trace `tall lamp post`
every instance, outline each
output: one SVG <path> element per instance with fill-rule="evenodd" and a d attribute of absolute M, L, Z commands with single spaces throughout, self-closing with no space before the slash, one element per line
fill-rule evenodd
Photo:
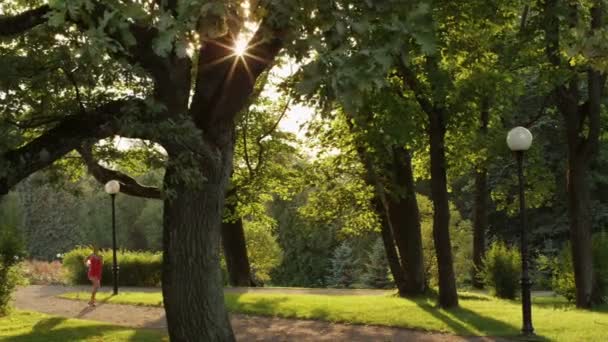
<path fill-rule="evenodd" d="M 116 194 L 120 192 L 120 183 L 115 180 L 111 180 L 105 184 L 105 191 L 109 194 L 111 198 L 112 214 L 112 233 L 113 255 L 113 268 L 112 266 L 113 274 L 113 294 L 116 295 L 118 294 L 118 269 L 116 249 L 116 233 L 115 210 L 115 200 Z"/>
<path fill-rule="evenodd" d="M 507 144 L 510 150 L 514 152 L 517 161 L 519 185 L 519 192 L 521 240 L 521 248 L 522 274 L 521 278 L 522 306 L 523 319 L 522 334 L 526 336 L 533 335 L 534 331 L 532 323 L 531 302 L 531 282 L 529 277 L 528 248 L 525 201 L 523 164 L 524 152 L 530 148 L 533 138 L 529 130 L 523 127 L 515 127 L 507 134 Z"/>

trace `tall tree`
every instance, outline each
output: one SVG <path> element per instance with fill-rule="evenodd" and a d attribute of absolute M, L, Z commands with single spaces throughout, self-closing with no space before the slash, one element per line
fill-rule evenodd
<path fill-rule="evenodd" d="M 585 23 L 583 19 L 585 7 L 579 4 L 566 4 L 556 0 L 545 0 L 543 3 L 545 50 L 549 62 L 556 68 L 566 74 L 555 87 L 555 96 L 558 108 L 564 120 L 568 150 L 567 185 L 568 208 L 570 223 L 570 235 L 576 287 L 576 306 L 582 308 L 590 308 L 594 301 L 594 278 L 592 248 L 592 219 L 590 189 L 590 167 L 598 152 L 601 125 L 600 121 L 601 103 L 606 77 L 593 63 L 593 56 L 586 56 L 590 61 L 587 65 L 579 66 L 568 61 L 562 57 L 564 26 L 574 30 L 580 30 L 583 24 L 589 28 L 582 28 L 588 32 L 587 39 L 591 42 L 604 28 L 604 5 L 602 1 L 589 1 L 589 22 Z M 563 19 L 559 16 L 564 10 L 567 16 Z"/>

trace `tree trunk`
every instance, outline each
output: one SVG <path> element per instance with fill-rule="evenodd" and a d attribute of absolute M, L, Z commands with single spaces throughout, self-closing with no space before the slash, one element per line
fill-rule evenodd
<path fill-rule="evenodd" d="M 445 154 L 445 130 L 444 113 L 438 109 L 433 112 L 429 112 L 430 160 L 431 166 L 431 187 L 433 207 L 434 207 L 433 236 L 438 265 L 439 281 L 439 303 L 441 307 L 446 308 L 454 307 L 458 306 L 458 298 L 454 273 L 451 246 L 449 226 L 450 218 L 447 188 L 446 163 Z"/>
<path fill-rule="evenodd" d="M 576 292 L 576 306 L 580 308 L 591 308 L 593 301 L 593 272 L 592 239 L 591 214 L 589 186 L 589 165 L 583 156 L 572 155 L 572 150 L 569 157 L 569 166 L 567 176 L 568 206 L 570 221 L 570 235 Z"/>
<path fill-rule="evenodd" d="M 410 152 L 406 149 L 399 147 L 394 147 L 392 169 L 394 177 L 393 181 L 395 190 L 387 199 L 393 235 L 397 244 L 405 274 L 405 294 L 409 296 L 423 294 L 426 288 L 426 283 L 423 256 L 420 217 L 418 205 L 416 197 Z"/>
<path fill-rule="evenodd" d="M 488 222 L 487 212 L 488 200 L 487 170 L 485 166 L 485 159 L 476 165 L 475 178 L 474 213 L 473 222 L 473 259 L 472 282 L 473 287 L 479 289 L 483 289 L 483 283 L 479 277 L 479 273 L 483 266 L 483 259 L 485 252 L 485 238 Z M 479 132 L 482 137 L 486 137 L 489 121 L 489 110 L 487 101 L 482 101 L 480 120 L 481 123 Z"/>
<path fill-rule="evenodd" d="M 381 230 L 381 234 L 390 270 L 399 292 L 400 297 L 405 297 L 407 294 L 407 287 L 404 273 L 404 269 L 399 259 L 396 248 L 393 235 L 385 205 L 382 202 L 378 195 L 375 195 L 372 201 L 375 210 L 380 220 Z"/>
<path fill-rule="evenodd" d="M 485 236 L 488 222 L 487 215 L 487 199 L 488 193 L 487 182 L 487 171 L 484 167 L 475 172 L 475 196 L 473 230 L 473 259 L 472 282 L 473 287 L 479 289 L 483 289 L 483 283 L 481 279 L 479 279 L 479 273 L 483 268 L 483 259 L 485 252 Z"/>
<path fill-rule="evenodd" d="M 229 276 L 229 282 L 231 286 L 244 287 L 255 286 L 252 280 L 250 265 L 248 257 L 244 230 L 242 218 L 239 218 L 233 221 L 223 222 L 222 225 L 221 235 L 228 274 Z M 227 210 L 234 212 L 234 205 L 227 205 Z"/>
<path fill-rule="evenodd" d="M 192 167 L 199 171 L 205 179 L 195 184 L 181 176 L 184 166 L 177 163 L 186 151 L 181 147 L 168 148 L 169 160 L 164 182 L 169 194 L 165 201 L 163 245 L 164 253 L 163 262 L 162 285 L 164 301 L 170 339 L 174 342 L 207 341 L 234 341 L 234 337 L 224 304 L 223 285 L 220 264 L 220 240 L 225 194 L 231 168 L 233 148 L 229 143 L 223 146 L 206 147 L 204 157 L 189 155 L 187 159 L 196 161 Z"/>
<path fill-rule="evenodd" d="M 591 215 L 589 185 L 590 179 L 589 168 L 598 151 L 601 124 L 600 117 L 602 94 L 606 76 L 590 67 L 588 71 L 588 81 L 586 89 L 580 86 L 580 79 L 576 74 L 569 81 L 556 87 L 555 92 L 558 107 L 564 119 L 568 146 L 568 166 L 567 177 L 568 207 L 570 222 L 570 233 L 576 290 L 576 305 L 580 308 L 590 308 L 595 298 L 593 268 Z M 571 68 L 560 56 L 560 21 L 557 15 L 558 0 L 545 1 L 545 29 L 546 53 L 549 60 L 554 66 L 565 69 Z M 591 23 L 590 27 L 593 34 L 603 27 L 603 18 L 604 6 L 601 1 L 593 1 L 590 10 Z M 570 5 L 569 25 L 574 28 L 578 23 L 580 7 Z M 586 103 L 579 104 L 586 98 Z M 586 90 L 589 94 L 582 94 Z"/>

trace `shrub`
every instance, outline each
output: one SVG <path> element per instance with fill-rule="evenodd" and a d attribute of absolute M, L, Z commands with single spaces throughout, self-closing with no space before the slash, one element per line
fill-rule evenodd
<path fill-rule="evenodd" d="M 461 215 L 454 205 L 450 202 L 450 234 L 452 249 L 453 265 L 456 278 L 457 286 L 464 286 L 471 283 L 471 270 L 473 266 L 472 259 L 472 249 L 471 247 L 473 242 L 472 225 L 469 220 L 463 220 Z M 417 195 L 417 199 L 420 211 L 421 219 L 421 230 L 424 259 L 424 264 L 426 277 L 429 287 L 435 287 L 438 285 L 438 265 L 434 243 L 433 234 L 433 207 L 432 202 L 428 197 L 421 195 Z"/>
<path fill-rule="evenodd" d="M 508 247 L 502 242 L 496 240 L 487 251 L 484 258 L 484 264 L 481 276 L 485 286 L 492 290 L 494 295 L 500 298 L 514 299 L 519 288 L 521 269 L 521 260 L 519 250 L 514 247 Z"/>
<path fill-rule="evenodd" d="M 37 260 L 26 260 L 20 264 L 22 274 L 29 284 L 36 285 L 58 285 L 66 283 L 65 271 L 62 267 L 61 261 L 54 261 L 50 262 Z"/>
<path fill-rule="evenodd" d="M 368 259 L 365 265 L 365 271 L 362 277 L 362 281 L 367 287 L 384 289 L 392 287 L 393 284 L 389 278 L 388 263 L 384 246 L 382 239 L 378 238 L 374 243 L 371 250 L 368 255 Z"/>
<path fill-rule="evenodd" d="M 351 247 L 345 242 L 344 242 L 335 249 L 331 261 L 332 265 L 331 270 L 331 274 L 328 280 L 328 285 L 339 288 L 350 288 L 356 279 L 355 268 L 355 262 L 353 259 L 353 252 Z"/>
<path fill-rule="evenodd" d="M 594 287 L 595 292 L 593 300 L 597 303 L 608 303 L 608 234 L 601 233 L 593 235 L 592 250 L 593 256 L 594 278 L 595 282 Z M 553 261 L 551 265 L 553 273 L 552 282 L 553 289 L 556 293 L 565 297 L 570 301 L 574 301 L 576 294 L 573 265 L 572 260 L 571 245 L 567 242 L 558 256 Z"/>
<path fill-rule="evenodd" d="M 160 286 L 161 279 L 162 257 L 161 253 L 143 252 L 136 252 L 124 250 L 119 250 L 117 253 L 117 260 L 119 268 L 119 286 Z M 87 256 L 91 254 L 91 249 L 86 247 L 78 247 L 64 255 L 63 264 L 66 271 L 67 280 L 73 284 L 88 284 L 90 283 L 87 277 L 87 271 L 84 261 Z M 99 253 L 103 256 L 102 281 L 109 283 L 112 281 L 112 250 L 104 250 Z"/>
<path fill-rule="evenodd" d="M 23 279 L 20 274 L 18 266 L 17 268 L 18 261 L 23 255 L 24 247 L 23 243 L 16 231 L 17 230 L 4 226 L 0 226 L 0 316 L 6 315 L 8 312 L 12 294 L 17 285 L 23 283 Z"/>

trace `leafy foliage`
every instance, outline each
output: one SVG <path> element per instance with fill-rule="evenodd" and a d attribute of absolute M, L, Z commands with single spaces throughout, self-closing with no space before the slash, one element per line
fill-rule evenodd
<path fill-rule="evenodd" d="M 119 268 L 119 285 L 124 286 L 160 286 L 161 279 L 162 257 L 161 253 L 143 252 L 137 252 L 120 249 L 117 253 L 117 260 Z M 85 263 L 86 258 L 92 253 L 92 249 L 85 247 L 78 247 L 64 254 L 63 265 L 66 270 L 67 276 L 69 281 L 74 284 L 89 284 L 90 282 L 87 277 L 87 269 Z M 112 250 L 104 250 L 99 254 L 103 257 L 102 277 L 102 281 L 110 283 L 112 280 Z"/>
<path fill-rule="evenodd" d="M 23 279 L 18 266 L 19 258 L 23 257 L 24 252 L 23 243 L 18 233 L 14 228 L 0 224 L 0 317 L 8 314 L 13 292 L 16 286 L 22 283 Z"/>
<path fill-rule="evenodd" d="M 336 227 L 328 225 L 317 225 L 303 219 L 297 212 L 298 204 L 304 200 L 302 194 L 290 201 L 275 201 L 272 208 L 273 215 L 277 220 L 276 233 L 277 241 L 283 252 L 282 262 L 271 273 L 272 284 L 279 286 L 322 287 L 326 287 L 331 265 L 331 253 L 337 245 Z"/>
<path fill-rule="evenodd" d="M 548 262 L 547 265 L 552 271 L 552 285 L 554 291 L 571 301 L 575 300 L 575 292 L 576 290 L 574 278 L 574 271 L 572 261 L 572 252 L 570 244 L 567 243 L 558 256 Z M 597 290 L 596 293 L 597 298 L 593 298 L 595 303 L 608 303 L 608 235 L 605 233 L 599 233 L 594 235 L 592 249 L 594 261 L 593 267 L 595 286 Z"/>
<path fill-rule="evenodd" d="M 519 286 L 521 274 L 521 257 L 518 249 L 514 247 L 509 247 L 504 243 L 496 240 L 489 248 L 486 253 L 483 261 L 484 265 L 481 276 L 485 285 L 492 290 L 493 294 L 500 298 L 515 299 Z"/>
<path fill-rule="evenodd" d="M 470 284 L 470 279 L 472 263 L 472 230 L 470 221 L 461 219 L 463 218 L 452 204 L 451 208 L 450 233 L 452 241 L 452 250 L 454 262 L 454 268 L 457 275 L 457 281 L 459 285 L 463 285 Z M 425 259 L 424 260 L 425 269 L 430 286 L 436 286 L 438 279 L 437 263 L 432 231 L 433 223 L 433 216 L 432 203 L 425 195 L 417 195 L 421 218 L 422 240 Z"/>

